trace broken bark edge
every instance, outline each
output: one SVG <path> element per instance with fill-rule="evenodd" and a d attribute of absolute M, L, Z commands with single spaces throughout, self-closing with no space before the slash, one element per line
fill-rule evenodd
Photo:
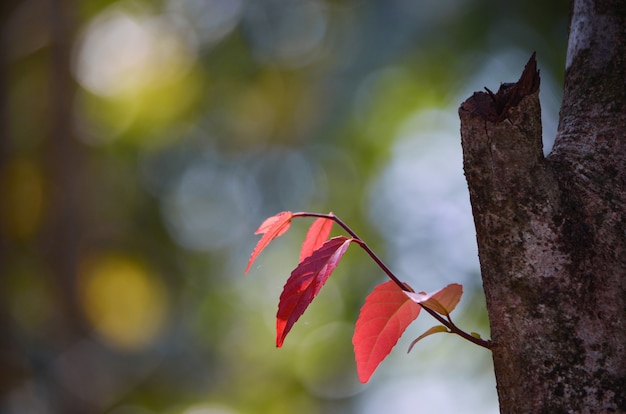
<path fill-rule="evenodd" d="M 461 104 L 460 111 L 466 111 L 482 118 L 487 121 L 495 123 L 501 122 L 506 119 L 509 109 L 518 105 L 523 98 L 534 93 L 539 90 L 540 80 L 539 71 L 537 68 L 536 51 L 531 56 L 524 69 L 519 80 L 515 83 L 503 83 L 495 95 L 492 91 L 485 87 L 486 92 L 476 92 L 469 98 Z"/>

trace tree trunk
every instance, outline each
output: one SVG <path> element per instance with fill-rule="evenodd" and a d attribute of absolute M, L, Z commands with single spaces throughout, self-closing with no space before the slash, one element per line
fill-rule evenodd
<path fill-rule="evenodd" d="M 557 137 L 551 154 L 544 158 L 542 149 L 540 107 L 538 98 L 539 78 L 533 56 L 517 84 L 501 86 L 498 93 L 476 93 L 460 106 L 460 115 L 465 174 L 468 182 L 477 235 L 482 276 L 491 326 L 494 363 L 501 413 L 626 412 L 626 7 L 623 0 L 573 0 L 564 94 Z"/>

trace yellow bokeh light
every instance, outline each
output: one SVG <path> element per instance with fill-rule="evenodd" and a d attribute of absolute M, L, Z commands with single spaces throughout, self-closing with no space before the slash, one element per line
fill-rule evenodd
<path fill-rule="evenodd" d="M 119 138 L 147 147 L 165 144 L 176 138 L 176 134 L 163 133 L 168 127 L 184 119 L 187 113 L 192 109 L 203 89 L 204 77 L 197 66 L 195 45 L 187 39 L 184 32 L 165 15 L 153 14 L 141 8 L 132 7 L 133 2 L 117 2 L 103 11 L 88 24 L 75 51 L 74 73 L 83 90 L 77 99 L 89 126 L 88 142 L 95 144 L 107 143 Z"/>
<path fill-rule="evenodd" d="M 86 316 L 97 332 L 107 343 L 118 348 L 132 351 L 148 346 L 157 336 L 163 327 L 168 311 L 167 297 L 164 285 L 146 265 L 130 258 L 119 255 L 103 255 L 86 260 L 81 269 L 81 298 Z"/>

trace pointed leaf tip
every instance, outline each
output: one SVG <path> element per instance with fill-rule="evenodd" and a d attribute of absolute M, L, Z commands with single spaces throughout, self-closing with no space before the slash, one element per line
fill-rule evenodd
<path fill-rule="evenodd" d="M 406 328 L 419 315 L 421 308 L 418 303 L 413 301 L 392 281 L 388 281 L 377 286 L 367 298 L 361 310 L 357 321 L 353 338 L 353 342 L 359 380 L 363 383 L 367 383 L 379 365 L 391 351 Z"/>
<path fill-rule="evenodd" d="M 342 236 L 338 236 L 327 241 L 319 248 L 301 262 L 291 274 L 285 285 L 280 297 L 276 325 L 276 346 L 281 347 L 287 335 L 293 326 L 319 292 L 321 288 L 334 270 L 353 239 Z"/>
<path fill-rule="evenodd" d="M 247 273 L 258 256 L 261 252 L 273 239 L 282 235 L 288 230 L 293 217 L 293 213 L 289 211 L 285 211 L 277 214 L 265 220 L 255 232 L 255 234 L 264 234 L 257 243 L 250 257 L 245 273 Z"/>

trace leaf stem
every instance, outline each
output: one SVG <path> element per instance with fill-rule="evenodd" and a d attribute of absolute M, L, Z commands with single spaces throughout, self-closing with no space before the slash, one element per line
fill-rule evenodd
<path fill-rule="evenodd" d="M 415 292 L 410 286 L 400 281 L 384 263 L 370 248 L 348 225 L 332 213 L 326 214 L 306 212 L 298 212 L 293 214 L 293 217 L 308 217 L 325 218 L 334 221 L 348 233 L 354 240 L 398 287 L 404 291 L 409 292 Z M 433 310 L 420 303 L 419 305 L 428 313 L 442 324 L 448 328 L 450 333 L 454 333 L 471 342 L 487 349 L 491 349 L 491 341 L 475 337 L 469 334 L 456 326 L 452 321 L 449 315 L 447 315 L 447 320 Z"/>

